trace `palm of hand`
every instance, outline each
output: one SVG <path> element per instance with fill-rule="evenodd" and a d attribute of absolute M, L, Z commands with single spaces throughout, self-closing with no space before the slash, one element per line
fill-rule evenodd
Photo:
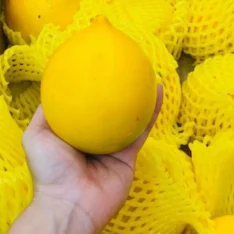
<path fill-rule="evenodd" d="M 160 96 L 153 119 L 144 134 L 132 145 L 121 152 L 112 155 L 104 156 L 100 156 L 96 158 L 81 153 L 65 143 L 54 135 L 45 121 L 41 107 L 40 106 L 31 123 L 25 133 L 23 141 L 29 163 L 30 168 L 34 177 L 35 187 L 35 197 L 38 194 L 43 194 L 51 198 L 72 203 L 81 211 L 85 214 L 95 229 L 100 230 L 118 210 L 122 206 L 128 195 L 131 184 L 133 178 L 136 158 L 138 152 L 142 146 L 154 122 L 161 105 L 162 97 L 162 91 L 158 93 Z"/>

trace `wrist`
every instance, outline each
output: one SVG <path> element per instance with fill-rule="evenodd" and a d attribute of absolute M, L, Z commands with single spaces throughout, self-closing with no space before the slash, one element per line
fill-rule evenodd
<path fill-rule="evenodd" d="M 34 199 L 30 206 L 31 209 L 37 211 L 35 215 L 38 216 L 38 212 L 44 213 L 45 216 L 53 222 L 56 229 L 56 234 L 65 234 L 63 233 L 70 234 L 76 233 L 87 234 L 95 234 L 94 226 L 90 218 L 86 213 L 79 209 L 77 205 L 67 201 L 55 198 L 50 197 L 46 195 L 38 193 L 40 194 L 36 194 Z"/>

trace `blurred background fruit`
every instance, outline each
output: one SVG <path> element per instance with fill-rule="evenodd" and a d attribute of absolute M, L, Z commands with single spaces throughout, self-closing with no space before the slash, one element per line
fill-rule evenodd
<path fill-rule="evenodd" d="M 195 63 L 195 59 L 189 55 L 182 53 L 182 54 L 179 60 L 178 61 L 178 66 L 177 71 L 180 78 L 181 85 L 187 78 L 189 73 L 193 71 L 194 71 L 195 67 L 196 67 Z"/>
<path fill-rule="evenodd" d="M 23 38 L 28 42 L 30 41 L 30 36 L 38 36 L 45 24 L 49 24 L 51 23 L 58 26 L 63 30 L 70 24 L 73 22 L 73 18 L 76 13 L 79 9 L 80 5 L 80 1 L 78 0 L 24 0 L 5 0 L 5 18 L 7 26 L 12 30 L 16 32 L 20 32 Z"/>

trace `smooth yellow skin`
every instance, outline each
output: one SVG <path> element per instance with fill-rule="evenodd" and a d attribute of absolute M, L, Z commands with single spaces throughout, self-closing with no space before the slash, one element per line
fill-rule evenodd
<path fill-rule="evenodd" d="M 215 219 L 215 226 L 216 234 L 233 234 L 234 232 L 234 216 L 225 216 Z"/>
<path fill-rule="evenodd" d="M 44 25 L 52 23 L 61 27 L 62 30 L 66 28 L 67 25 L 73 22 L 73 18 L 76 12 L 79 10 L 80 2 L 79 0 L 5 0 L 5 16 L 7 25 L 14 31 L 20 32 L 25 40 L 29 40 L 29 35 L 38 36 L 42 29 Z"/>
<path fill-rule="evenodd" d="M 49 125 L 56 134 L 65 141 L 76 148 L 84 152 L 92 154 L 107 154 L 119 151 L 135 141 L 143 132 L 151 120 L 156 105 L 157 86 L 154 72 L 150 63 L 140 47 L 130 38 L 111 26 L 107 21 L 101 18 L 95 21 L 92 26 L 74 34 L 68 41 L 60 46 L 50 60 L 45 71 L 42 81 L 41 96 L 44 113 Z"/>

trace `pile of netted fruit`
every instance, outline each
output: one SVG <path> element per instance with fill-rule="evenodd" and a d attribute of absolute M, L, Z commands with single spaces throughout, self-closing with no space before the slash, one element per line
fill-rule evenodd
<path fill-rule="evenodd" d="M 30 202 L 33 196 L 33 182 L 25 158 L 25 154 L 20 142 L 24 131 L 41 102 L 41 81 L 46 67 L 57 49 L 76 33 L 92 26 L 96 17 L 104 17 L 113 29 L 116 29 L 131 38 L 141 49 L 149 60 L 158 83 L 163 85 L 163 103 L 159 115 L 150 135 L 138 156 L 134 181 L 128 199 L 123 207 L 101 233 L 122 234 L 213 234 L 218 233 L 226 234 L 225 225 L 230 234 L 234 229 L 233 225 L 234 205 L 234 143 L 234 4 L 234 0 L 59 0 L 6 0 L 3 8 L 1 20 L 6 42 L 0 41 L 1 56 L 0 61 L 0 211 L 0 234 L 6 234 L 10 226 Z M 63 80 L 61 78 L 50 83 L 48 90 L 59 93 L 63 103 L 73 104 L 78 100 L 72 100 L 66 91 Z M 75 56 L 64 53 L 68 56 L 62 60 L 63 66 L 74 68 Z M 94 99 L 105 90 L 105 86 L 93 88 L 89 94 Z M 131 67 L 132 56 L 126 52 L 123 68 L 129 71 Z M 46 101 L 47 109 L 64 107 L 53 107 L 52 102 Z M 135 86 L 127 90 L 134 95 Z M 119 70 L 119 82 L 124 81 Z M 111 95 L 109 100 L 116 100 L 119 98 Z M 133 109 L 121 115 L 131 115 Z M 80 56 L 92 53 L 91 49 Z M 85 68 L 91 70 L 96 64 L 90 64 L 90 68 Z M 68 75 L 75 75 L 72 68 Z M 74 43 L 74 51 L 79 45 Z M 122 106 L 126 105 L 123 101 L 118 108 Z"/>

